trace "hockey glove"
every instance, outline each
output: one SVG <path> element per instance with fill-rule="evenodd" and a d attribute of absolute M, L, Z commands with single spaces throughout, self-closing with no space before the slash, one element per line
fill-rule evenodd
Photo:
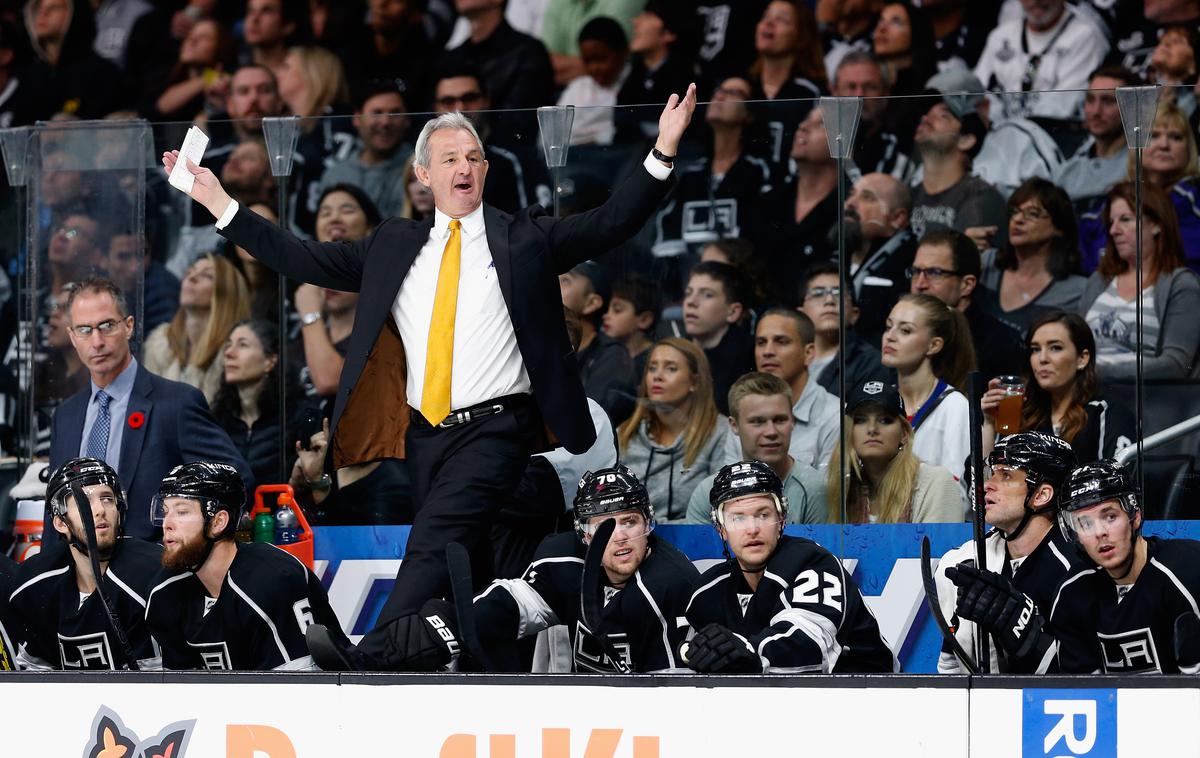
<path fill-rule="evenodd" d="M 978 569 L 971 565 L 962 564 L 946 569 L 946 576 L 958 586 L 956 613 L 959 617 L 973 621 L 996 637 L 999 644 L 1010 657 L 1022 658 L 1035 649 L 1041 632 L 1041 619 L 1032 600 L 1016 588 L 1008 578 L 991 571 Z"/>
<path fill-rule="evenodd" d="M 380 657 L 384 670 L 405 671 L 436 671 L 445 667 L 462 650 L 453 605 L 445 600 L 431 599 L 424 604 L 419 613 L 401 617 L 395 620 L 388 631 L 388 650 Z"/>
<path fill-rule="evenodd" d="M 687 644 L 687 666 L 700 673 L 763 673 L 761 660 L 751 647 L 747 640 L 721 625 L 713 623 L 698 631 Z"/>
<path fill-rule="evenodd" d="M 1185 612 L 1176 618 L 1174 625 L 1174 649 L 1177 665 L 1182 673 L 1191 674 L 1200 673 L 1200 617 L 1191 612 Z"/>

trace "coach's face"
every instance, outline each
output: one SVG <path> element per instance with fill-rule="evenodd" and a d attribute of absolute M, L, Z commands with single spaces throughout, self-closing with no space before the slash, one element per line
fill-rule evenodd
<path fill-rule="evenodd" d="M 68 313 L 73 344 L 82 363 L 87 366 L 92 379 L 98 386 L 105 387 L 121 373 L 131 360 L 129 341 L 133 332 L 134 320 L 132 316 L 122 316 L 109 292 L 84 291 L 77 294 Z"/>
<path fill-rule="evenodd" d="M 460 218 L 468 214 L 480 205 L 488 166 L 480 146 L 471 133 L 463 129 L 440 129 L 429 136 L 430 162 L 429 167 L 418 165 L 414 167 L 417 179 L 431 190 L 436 208 L 453 218 Z"/>

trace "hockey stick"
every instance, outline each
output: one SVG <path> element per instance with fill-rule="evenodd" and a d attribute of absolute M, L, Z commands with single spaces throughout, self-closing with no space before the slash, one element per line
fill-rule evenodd
<path fill-rule="evenodd" d="M 629 674 L 631 670 L 614 648 L 608 638 L 607 625 L 603 617 L 604 593 L 604 570 L 602 564 L 603 557 L 616 526 L 616 520 L 611 518 L 600 523 L 593 535 L 588 547 L 581 579 L 581 607 L 583 624 L 589 629 L 599 642 L 605 656 L 610 660 L 620 673 Z"/>
<path fill-rule="evenodd" d="M 944 640 L 969 674 L 978 674 L 978 667 L 976 663 L 955 636 L 955 631 L 948 623 L 941 609 L 938 592 L 933 574 L 930 539 L 924 535 L 921 545 L 921 572 L 926 598 L 932 615 L 942 634 Z"/>
<path fill-rule="evenodd" d="M 107 615 L 122 652 L 128 661 L 130 669 L 135 671 L 139 670 L 137 660 L 124 629 L 105 593 L 102 584 L 95 525 L 89 499 L 80 486 L 72 486 L 71 490 L 84 530 L 90 563 L 97 594 Z"/>
<path fill-rule="evenodd" d="M 481 665 L 485 672 L 493 672 L 497 670 L 478 638 L 474 605 L 474 596 L 470 558 L 465 546 L 456 542 L 450 542 L 446 548 L 446 558 L 456 615 L 463 643 L 469 653 Z"/>
<path fill-rule="evenodd" d="M 973 517 L 973 537 L 977 566 L 986 568 L 986 526 L 984 520 L 985 508 L 983 486 L 982 426 L 983 422 L 980 400 L 984 389 L 982 375 L 977 371 L 973 371 L 968 374 L 970 464 L 971 478 L 970 492 Z M 977 659 L 983 673 L 989 673 L 990 666 L 989 635 L 981 629 L 979 634 L 975 635 Z"/>

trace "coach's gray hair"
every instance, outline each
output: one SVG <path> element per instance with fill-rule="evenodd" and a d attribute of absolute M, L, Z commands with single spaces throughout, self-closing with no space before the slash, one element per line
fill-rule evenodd
<path fill-rule="evenodd" d="M 468 131 L 479 145 L 480 155 L 486 158 L 481 140 L 472 122 L 460 112 L 452 112 L 439 115 L 426 123 L 420 133 L 416 142 L 414 163 L 428 169 L 432 156 L 428 140 L 435 132 L 445 129 L 459 129 Z"/>

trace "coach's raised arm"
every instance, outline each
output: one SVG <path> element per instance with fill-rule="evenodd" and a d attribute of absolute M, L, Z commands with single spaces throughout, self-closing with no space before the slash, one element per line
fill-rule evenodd
<path fill-rule="evenodd" d="M 301 240 L 238 205 L 209 170 L 187 164 L 195 179 L 190 196 L 214 214 L 220 233 L 275 270 L 310 284 L 362 293 L 332 417 L 329 448 L 334 468 L 391 457 L 408 459 L 417 514 L 395 588 L 375 628 L 350 657 L 353 666 L 386 668 L 397 618 L 416 612 L 426 599 L 449 592 L 444 549 L 450 541 L 462 542 L 470 550 L 480 587 L 492 564 L 488 536 L 493 516 L 514 489 L 530 455 L 558 444 L 577 454 L 589 448 L 595 433 L 564 322 L 557 275 L 614 247 L 640 230 L 669 191 L 673 158 L 696 105 L 695 84 L 681 97 L 672 94 L 661 115 L 655 148 L 599 209 L 562 219 L 550 217 L 538 205 L 510 215 L 481 203 L 488 166 L 482 143 L 470 121 L 459 113 L 443 114 L 425 124 L 416 143 L 415 174 L 432 191 L 436 211 L 423 222 L 390 217 L 363 241 L 320 244 Z M 163 165 L 171 172 L 179 154 L 163 154 Z"/>

